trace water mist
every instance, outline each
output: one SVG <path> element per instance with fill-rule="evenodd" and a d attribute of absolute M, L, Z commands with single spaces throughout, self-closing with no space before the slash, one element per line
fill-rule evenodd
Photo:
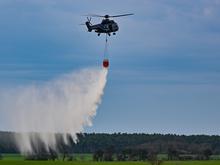
<path fill-rule="evenodd" d="M 54 80 L 42 84 L 19 87 L 14 87 L 14 89 L 5 89 L 0 91 L 0 130 L 20 132 L 15 136 L 16 144 L 21 153 L 25 154 L 34 152 L 34 146 L 38 145 L 37 142 L 41 141 L 47 150 L 52 149 L 57 150 L 57 140 L 54 133 L 59 133 L 62 137 L 65 143 L 68 143 L 68 134 L 70 134 L 73 139 L 76 140 L 76 133 L 79 133 L 83 131 L 84 127 L 92 125 L 92 118 L 96 115 L 96 111 L 101 100 L 106 82 L 107 74 L 107 69 L 96 69 L 86 69 L 64 75 Z"/>

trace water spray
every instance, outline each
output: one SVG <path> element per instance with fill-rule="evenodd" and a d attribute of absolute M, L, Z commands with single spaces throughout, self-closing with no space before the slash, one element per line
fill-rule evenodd
<path fill-rule="evenodd" d="M 17 146 L 21 153 L 25 154 L 34 153 L 38 149 L 39 141 L 45 146 L 45 150 L 49 151 L 51 149 L 58 151 L 56 133 L 60 134 L 61 138 L 65 143 L 69 143 L 69 135 L 75 142 L 77 137 L 76 134 L 82 132 L 85 127 L 92 126 L 92 120 L 96 113 L 98 106 L 101 102 L 101 97 L 103 94 L 107 78 L 108 69 L 92 69 L 86 69 L 64 75 L 59 78 L 40 85 L 33 85 L 20 87 L 18 88 L 1 90 L 0 95 L 0 130 L 19 132 L 19 134 L 15 136 Z"/>

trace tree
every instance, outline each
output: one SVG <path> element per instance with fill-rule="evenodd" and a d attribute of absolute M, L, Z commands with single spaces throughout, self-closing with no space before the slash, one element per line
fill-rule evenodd
<path fill-rule="evenodd" d="M 110 145 L 112 146 L 107 147 L 104 153 L 103 158 L 104 161 L 113 161 L 114 147 L 115 146 Z"/>
<path fill-rule="evenodd" d="M 131 162 L 132 158 L 132 149 L 131 148 L 127 148 L 123 150 L 122 153 L 123 157 L 127 160 L 130 160 Z"/>
<path fill-rule="evenodd" d="M 113 161 L 113 153 L 105 152 L 103 156 L 103 160 L 106 161 Z"/>
<path fill-rule="evenodd" d="M 49 150 L 50 160 L 56 161 L 54 160 L 58 159 L 58 155 L 56 151 L 50 148 Z"/>
<path fill-rule="evenodd" d="M 174 147 L 170 147 L 169 149 L 168 147 L 168 154 L 167 152 L 168 156 L 168 160 L 178 160 L 179 159 L 179 155 L 178 152 Z"/>
<path fill-rule="evenodd" d="M 117 156 L 116 157 L 117 161 L 125 161 L 126 159 L 126 155 L 122 154 L 124 153 L 119 153 L 115 155 Z"/>
<path fill-rule="evenodd" d="M 210 149 L 205 149 L 203 152 L 203 154 L 206 160 L 209 160 L 211 155 L 212 155 L 212 150 Z"/>
<path fill-rule="evenodd" d="M 152 152 L 152 151 L 148 153 L 148 162 L 152 165 L 161 165 L 163 162 L 163 160 L 159 160 L 157 156 L 157 153 L 156 152 Z"/>
<path fill-rule="evenodd" d="M 143 159 L 145 154 L 141 156 L 141 153 L 136 153 L 138 149 L 147 149 L 149 152 L 152 148 L 159 153 L 165 153 L 169 155 L 169 159 L 178 159 L 178 155 L 196 155 L 198 156 L 192 159 L 207 159 L 210 157 L 207 151 L 204 153 L 205 149 L 210 149 L 214 155 L 220 155 L 220 136 L 194 135 L 187 136 L 183 135 L 177 135 L 169 134 L 165 135 L 159 134 L 141 134 L 135 133 L 131 134 L 125 133 L 116 133 L 112 134 L 100 133 L 87 133 L 83 134 L 77 134 L 78 140 L 75 144 L 71 136 L 67 136 L 68 146 L 64 139 L 62 134 L 56 134 L 57 146 L 57 150 L 62 154 L 65 160 L 68 158 L 66 153 L 93 153 L 100 149 L 104 151 L 106 148 L 106 146 L 114 146 L 114 153 L 121 153 L 117 156 L 120 160 L 125 158 L 127 160 L 138 160 Z M 14 137 L 19 135 L 19 133 L 7 132 L 0 132 L 0 153 L 18 153 L 19 151 Z M 33 154 L 37 154 L 45 152 L 48 150 L 44 143 L 39 141 L 39 142 L 34 143 L 33 150 Z M 130 148 L 131 150 L 125 154 L 122 152 L 127 149 Z"/>
<path fill-rule="evenodd" d="M 138 156 L 140 161 L 145 161 L 146 160 L 148 155 L 148 151 L 145 149 L 139 149 L 138 152 Z"/>
<path fill-rule="evenodd" d="M 103 154 L 104 154 L 103 150 L 97 150 L 93 155 L 93 160 L 96 161 L 102 161 L 103 159 Z"/>

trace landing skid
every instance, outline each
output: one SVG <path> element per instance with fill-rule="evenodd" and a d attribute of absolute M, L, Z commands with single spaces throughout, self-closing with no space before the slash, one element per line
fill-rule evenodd
<path fill-rule="evenodd" d="M 111 34 L 111 33 L 105 33 L 106 35 L 111 36 Z M 96 35 L 100 36 L 102 34 L 99 33 Z M 116 33 L 112 33 L 114 35 L 116 35 Z"/>

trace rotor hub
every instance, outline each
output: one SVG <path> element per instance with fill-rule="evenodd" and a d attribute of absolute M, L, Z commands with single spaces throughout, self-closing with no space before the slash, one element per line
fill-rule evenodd
<path fill-rule="evenodd" d="M 109 18 L 109 15 L 107 15 L 103 16 L 107 19 Z"/>

